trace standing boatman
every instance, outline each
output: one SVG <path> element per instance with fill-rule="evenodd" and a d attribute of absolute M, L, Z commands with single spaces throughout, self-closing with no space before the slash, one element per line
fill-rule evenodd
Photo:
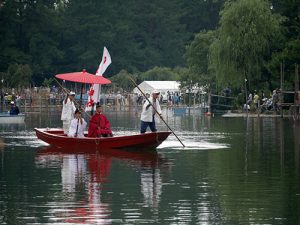
<path fill-rule="evenodd" d="M 65 134 L 68 134 L 71 121 L 74 117 L 75 112 L 76 108 L 74 102 L 75 94 L 76 93 L 71 91 L 66 97 L 63 102 L 63 106 L 61 115 L 61 119 L 63 123 L 63 129 Z"/>
<path fill-rule="evenodd" d="M 156 90 L 155 89 L 152 93 L 151 97 L 149 98 L 149 102 L 147 99 L 144 104 L 141 115 L 141 128 L 140 132 L 143 133 L 145 133 L 149 125 L 151 131 L 154 132 L 156 132 L 157 131 L 156 126 L 156 122 L 158 122 L 157 116 L 158 118 L 157 111 L 161 116 L 161 108 L 159 103 L 159 99 L 160 92 Z"/>

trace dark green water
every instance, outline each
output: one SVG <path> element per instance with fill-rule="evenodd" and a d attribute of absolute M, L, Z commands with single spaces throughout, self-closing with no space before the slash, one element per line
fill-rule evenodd
<path fill-rule="evenodd" d="M 300 127 L 290 121 L 277 118 L 230 118 L 194 116 L 184 115 L 176 116 L 170 111 L 164 117 L 187 147 L 183 150 L 173 134 L 154 152 L 141 153 L 135 152 L 114 151 L 109 154 L 100 152 L 93 154 L 72 154 L 50 153 L 51 149 L 41 141 L 37 140 L 33 131 L 33 127 L 60 127 L 59 114 L 37 115 L 27 116 L 25 124 L 8 125 L 0 124 L 0 136 L 3 142 L 0 153 L 0 224 L 209 224 L 300 224 Z M 135 113 L 106 111 L 116 135 L 136 133 L 139 128 L 139 121 Z M 160 130 L 166 129 L 161 123 Z"/>

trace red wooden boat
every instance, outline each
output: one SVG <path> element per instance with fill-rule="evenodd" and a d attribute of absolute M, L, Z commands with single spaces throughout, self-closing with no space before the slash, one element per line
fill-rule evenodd
<path fill-rule="evenodd" d="M 119 136 L 100 138 L 91 138 L 87 137 L 81 138 L 74 138 L 68 137 L 64 134 L 62 129 L 36 128 L 35 127 L 36 134 L 38 138 L 47 143 L 53 146 L 64 148 L 72 146 L 72 148 L 85 150 L 88 149 L 123 149 L 121 148 L 130 149 L 134 149 L 138 148 L 147 149 L 155 148 L 161 144 L 171 133 L 166 131 L 164 132 L 157 132 L 124 136 Z"/>

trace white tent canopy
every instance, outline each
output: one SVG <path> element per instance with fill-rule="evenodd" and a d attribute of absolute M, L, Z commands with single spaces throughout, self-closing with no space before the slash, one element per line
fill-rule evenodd
<path fill-rule="evenodd" d="M 168 90 L 171 94 L 173 91 L 173 95 L 176 92 L 180 92 L 179 86 L 180 88 L 180 83 L 176 81 L 143 81 L 142 83 L 137 86 L 146 94 L 151 94 L 153 90 L 158 90 L 163 96 L 167 95 Z M 137 87 L 133 89 L 133 93 L 141 94 L 138 88 Z"/>

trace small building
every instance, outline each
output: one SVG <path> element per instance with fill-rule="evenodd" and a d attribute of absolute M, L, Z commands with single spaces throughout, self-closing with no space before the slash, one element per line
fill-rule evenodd
<path fill-rule="evenodd" d="M 167 97 L 168 90 L 170 94 L 173 93 L 173 94 L 177 92 L 178 94 L 180 91 L 180 83 L 176 81 L 143 81 L 142 83 L 137 86 L 146 94 L 152 94 L 150 93 L 154 90 L 158 90 L 165 100 Z M 138 88 L 137 87 L 133 89 L 133 93 L 141 94 Z"/>

